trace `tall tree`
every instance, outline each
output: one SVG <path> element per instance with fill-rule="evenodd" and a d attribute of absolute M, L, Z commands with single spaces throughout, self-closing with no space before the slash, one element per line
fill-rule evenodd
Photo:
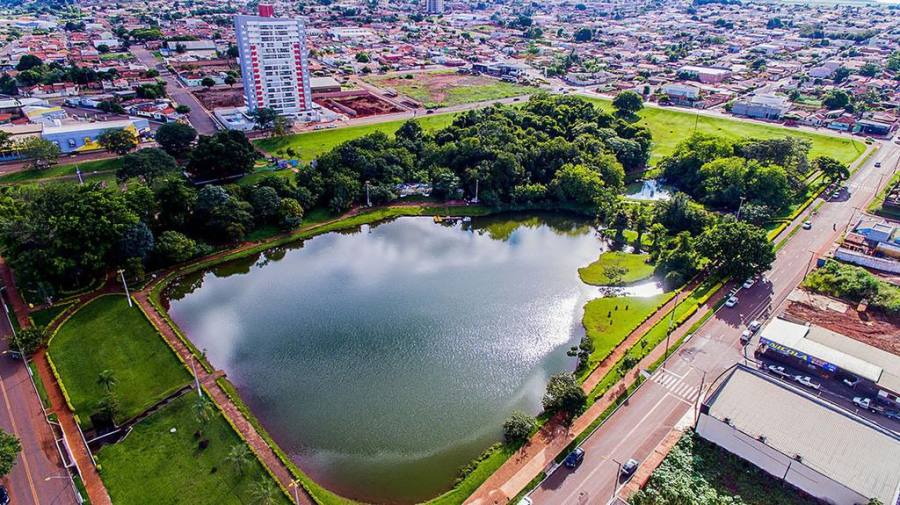
<path fill-rule="evenodd" d="M 628 90 L 619 93 L 613 100 L 612 104 L 619 116 L 626 117 L 630 117 L 634 115 L 643 108 L 643 99 L 639 94 L 633 91 Z"/>
<path fill-rule="evenodd" d="M 151 184 L 160 177 L 167 174 L 177 172 L 178 168 L 176 160 L 165 151 L 157 148 L 145 148 L 128 154 L 122 158 L 122 163 L 116 172 L 117 180 L 124 181 L 133 177 L 141 177 L 149 184 Z"/>
<path fill-rule="evenodd" d="M 196 130 L 189 125 L 176 122 L 171 123 L 167 123 L 159 127 L 156 133 L 155 138 L 157 142 L 167 153 L 176 158 L 184 158 L 189 152 L 192 144 L 197 136 Z"/>
<path fill-rule="evenodd" d="M 30 137 L 19 141 L 14 144 L 13 148 L 29 161 L 29 167 L 32 169 L 40 169 L 45 168 L 56 162 L 60 154 L 60 149 L 54 142 L 37 137 Z"/>
<path fill-rule="evenodd" d="M 17 461 L 18 455 L 21 451 L 21 444 L 18 438 L 0 429 L 0 478 L 4 477 L 9 474 Z"/>
<path fill-rule="evenodd" d="M 768 239 L 765 230 L 748 223 L 735 220 L 729 216 L 706 230 L 699 238 L 697 246 L 699 251 L 717 265 L 723 274 L 739 279 L 749 278 L 770 268 L 775 258 L 775 252 L 772 244 Z"/>
<path fill-rule="evenodd" d="M 252 169 L 256 155 L 254 149 L 243 132 L 230 130 L 219 132 L 212 136 L 201 136 L 196 146 L 188 158 L 187 170 L 198 180 L 216 180 L 246 173 Z"/>
<path fill-rule="evenodd" d="M 108 130 L 99 135 L 98 139 L 98 143 L 108 151 L 122 156 L 128 153 L 138 145 L 138 139 L 134 132 L 124 129 Z"/>

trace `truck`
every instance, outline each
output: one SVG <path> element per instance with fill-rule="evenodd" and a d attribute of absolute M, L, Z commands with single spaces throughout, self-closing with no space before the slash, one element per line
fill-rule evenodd
<path fill-rule="evenodd" d="M 885 413 L 886 409 L 878 404 L 870 398 L 866 397 L 854 397 L 852 401 L 856 406 L 874 413 Z"/>

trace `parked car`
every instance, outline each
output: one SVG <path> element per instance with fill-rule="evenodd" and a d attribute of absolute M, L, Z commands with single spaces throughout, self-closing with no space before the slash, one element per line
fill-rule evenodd
<path fill-rule="evenodd" d="M 849 387 L 854 388 L 859 382 L 859 378 L 855 376 L 847 374 L 848 375 L 840 375 L 838 376 L 845 385 Z"/>
<path fill-rule="evenodd" d="M 742 345 L 747 345 L 750 341 L 752 337 L 753 333 L 749 330 L 744 330 L 741 334 L 740 341 Z"/>
<path fill-rule="evenodd" d="M 752 333 L 756 333 L 761 327 L 761 322 L 757 320 L 754 320 L 749 323 L 748 328 Z"/>
<path fill-rule="evenodd" d="M 725 306 L 729 308 L 736 306 L 739 300 L 736 296 L 732 296 L 728 298 L 729 299 L 725 302 Z"/>
<path fill-rule="evenodd" d="M 533 505 L 533 501 L 532 500 L 529 496 L 524 496 L 518 503 L 518 505 Z"/>
<path fill-rule="evenodd" d="M 584 449 L 578 447 L 569 454 L 564 461 L 564 465 L 568 468 L 573 469 L 577 468 L 583 461 L 585 453 Z"/>
<path fill-rule="evenodd" d="M 900 411 L 892 410 L 888 410 L 882 413 L 884 415 L 890 419 L 900 421 Z"/>
<path fill-rule="evenodd" d="M 877 162 L 873 165 L 877 168 L 880 168 L 882 166 L 881 162 Z"/>
<path fill-rule="evenodd" d="M 793 378 L 786 370 L 783 366 L 769 365 L 767 368 L 769 372 L 780 377 L 785 378 Z"/>
<path fill-rule="evenodd" d="M 745 289 L 749 289 L 755 284 L 755 280 L 753 278 L 749 278 L 743 283 L 742 287 Z"/>
<path fill-rule="evenodd" d="M 873 401 L 871 398 L 865 397 L 854 397 L 852 401 L 857 406 L 863 409 L 869 410 L 875 413 L 879 408 Z"/>
<path fill-rule="evenodd" d="M 812 228 L 812 224 L 811 221 L 807 220 L 806 222 L 805 220 L 802 226 L 803 229 L 808 230 Z"/>
<path fill-rule="evenodd" d="M 821 386 L 817 383 L 812 381 L 812 380 L 809 376 L 795 375 L 794 380 L 798 383 L 804 386 L 815 390 L 819 390 Z"/>
<path fill-rule="evenodd" d="M 9 505 L 10 503 L 10 499 L 9 494 L 5 486 L 1 485 L 0 486 L 0 505 Z"/>
<path fill-rule="evenodd" d="M 630 459 L 621 467 L 621 472 L 624 477 L 628 477 L 632 475 L 638 467 L 639 463 L 634 459 Z"/>

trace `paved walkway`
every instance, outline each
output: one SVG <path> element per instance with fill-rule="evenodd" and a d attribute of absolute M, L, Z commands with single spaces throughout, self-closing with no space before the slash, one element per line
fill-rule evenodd
<path fill-rule="evenodd" d="M 204 368 L 197 366 L 197 373 L 201 374 L 199 380 L 211 399 L 216 403 L 223 413 L 246 441 L 252 450 L 285 489 L 290 489 L 294 481 L 293 474 L 261 436 L 256 429 L 244 416 L 228 395 L 216 384 L 216 379 L 222 376 L 221 372 L 207 373 Z M 154 325 L 185 363 L 189 363 L 196 358 L 168 322 L 155 308 L 149 300 L 151 286 L 134 294 L 135 300 L 144 310 Z M 301 487 L 300 502 L 304 505 L 315 505 L 315 501 Z"/>
<path fill-rule="evenodd" d="M 32 357 L 38 371 L 38 375 L 45 386 L 50 404 L 47 413 L 55 413 L 66 440 L 69 445 L 69 449 L 86 489 L 90 501 L 95 505 L 111 505 L 111 501 L 94 464 L 93 459 L 83 440 L 73 414 L 68 408 L 62 393 L 46 358 L 46 351 L 42 349 Z M 11 270 L 0 257 L 0 276 L 6 285 L 8 299 L 12 305 L 20 326 L 27 327 L 31 324 L 28 315 L 28 308 L 16 289 Z M 91 298 L 96 295 L 86 295 Z"/>
<path fill-rule="evenodd" d="M 638 363 L 626 376 L 611 387 L 602 397 L 598 398 L 582 415 L 577 418 L 569 429 L 551 421 L 524 446 L 485 481 L 464 503 L 473 505 L 506 504 L 542 472 L 554 464 L 555 457 L 559 454 L 580 434 L 586 430 L 608 408 L 613 404 L 616 398 L 637 380 L 641 369 L 646 369 L 666 353 L 665 346 L 662 342 Z M 731 286 L 726 284 L 715 293 L 686 321 L 672 333 L 672 342 L 685 335 L 688 329 L 727 294 Z M 620 357 L 649 329 L 650 320 L 660 321 L 665 315 L 664 309 L 659 311 L 630 335 L 615 349 L 614 354 Z M 588 377 L 595 384 L 600 381 L 595 376 L 602 378 L 613 368 L 618 359 L 610 357 Z"/>

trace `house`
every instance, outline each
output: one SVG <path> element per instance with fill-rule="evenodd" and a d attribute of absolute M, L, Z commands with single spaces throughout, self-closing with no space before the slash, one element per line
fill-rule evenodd
<path fill-rule="evenodd" d="M 847 132 L 852 130 L 856 121 L 852 115 L 848 114 L 844 114 L 836 118 L 830 120 L 827 124 L 827 128 L 839 131 L 843 131 Z"/>
<path fill-rule="evenodd" d="M 732 74 L 731 70 L 722 68 L 700 66 L 686 65 L 679 68 L 677 72 L 683 76 L 706 84 L 713 83 L 719 83 L 729 78 Z"/>
<path fill-rule="evenodd" d="M 889 135 L 893 129 L 894 125 L 869 119 L 864 119 L 856 122 L 856 128 L 860 133 L 879 136 L 889 136 Z"/>
<path fill-rule="evenodd" d="M 790 109 L 790 103 L 787 97 L 771 94 L 752 96 L 748 99 L 738 101 L 733 104 L 731 112 L 736 115 L 746 116 L 751 118 L 762 119 L 779 119 L 786 112 Z"/>
<path fill-rule="evenodd" d="M 700 89 L 691 85 L 676 83 L 664 84 L 659 90 L 666 95 L 670 102 L 681 105 L 691 105 L 692 103 L 700 98 Z"/>

